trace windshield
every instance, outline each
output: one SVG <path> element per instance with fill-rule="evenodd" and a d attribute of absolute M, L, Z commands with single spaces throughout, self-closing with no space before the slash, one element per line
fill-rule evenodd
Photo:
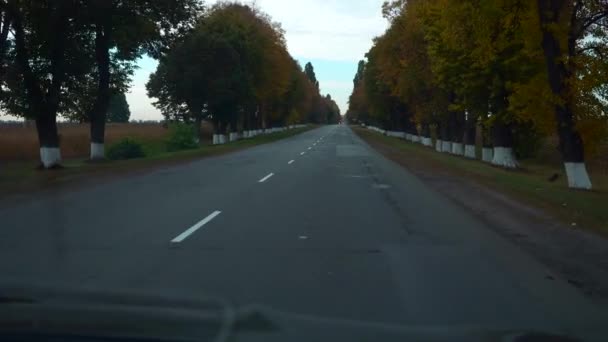
<path fill-rule="evenodd" d="M 376 336 L 374 340 L 485 340 L 563 338 L 606 341 L 608 285 L 608 3 L 604 0 L 481 1 L 477 0 L 273 1 L 246 2 L 185 0 L 39 1 L 0 0 L 0 336 L 84 337 L 224 340 L 236 335 L 246 341 L 257 334 L 289 340 L 349 340 Z"/>

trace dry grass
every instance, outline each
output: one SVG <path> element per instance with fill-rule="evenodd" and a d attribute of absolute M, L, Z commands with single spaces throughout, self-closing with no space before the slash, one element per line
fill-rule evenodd
<path fill-rule="evenodd" d="M 0 123 L 0 160 L 11 161 L 16 161 L 37 160 L 39 157 L 39 145 L 36 130 L 33 125 L 26 127 L 21 124 L 4 124 Z M 126 137 L 134 138 L 146 142 L 162 141 L 166 138 L 168 131 L 159 123 L 130 123 L 126 124 L 108 124 L 106 130 L 106 144 L 111 144 Z M 61 123 L 59 127 L 60 141 L 62 157 L 67 159 L 85 157 L 89 155 L 89 124 L 83 124 Z M 209 131 L 207 124 L 203 129 L 205 132 Z"/>

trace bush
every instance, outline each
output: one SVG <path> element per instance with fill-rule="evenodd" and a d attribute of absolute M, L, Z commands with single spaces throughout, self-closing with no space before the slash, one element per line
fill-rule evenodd
<path fill-rule="evenodd" d="M 120 141 L 110 146 L 107 151 L 106 155 L 108 159 L 113 160 L 121 160 L 141 158 L 145 156 L 142 144 L 134 139 L 129 138 L 125 138 Z"/>
<path fill-rule="evenodd" d="M 169 137 L 166 142 L 167 150 L 171 152 L 183 150 L 194 149 L 199 147 L 199 141 L 197 136 L 197 132 L 194 126 L 186 124 L 180 123 L 172 123 L 169 128 L 170 130 Z"/>

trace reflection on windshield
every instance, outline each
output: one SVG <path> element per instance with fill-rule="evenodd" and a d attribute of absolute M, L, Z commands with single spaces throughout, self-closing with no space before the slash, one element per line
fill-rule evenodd
<path fill-rule="evenodd" d="M 0 331 L 0 340 L 92 338 L 228 340 L 233 337 L 315 341 L 466 340 L 606 340 L 608 277 L 607 243 L 608 145 L 608 3 L 604 0 L 479 1 L 475 0 L 277 1 L 254 3 L 189 0 L 145 1 L 36 1 L 0 0 Z"/>

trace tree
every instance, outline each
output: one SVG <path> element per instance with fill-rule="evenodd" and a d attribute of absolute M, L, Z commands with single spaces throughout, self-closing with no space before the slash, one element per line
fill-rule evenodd
<path fill-rule="evenodd" d="M 286 120 L 289 125 L 303 122 L 306 120 L 306 116 L 311 110 L 311 101 L 313 94 L 311 91 L 310 83 L 307 77 L 303 72 L 300 66 L 296 61 L 292 59 L 291 80 L 289 87 L 283 98 L 281 106 L 282 115 Z"/>
<path fill-rule="evenodd" d="M 557 128 L 562 153 L 570 187 L 591 189 L 584 161 L 586 151 L 592 150 L 608 134 L 608 2 L 604 0 L 539 0 L 532 2 L 517 0 L 490 1 L 474 0 L 394 0 L 383 3 L 382 12 L 390 24 L 385 34 L 377 38 L 367 55 L 367 62 L 358 67 L 347 115 L 390 128 L 400 128 L 400 122 L 407 130 L 412 120 L 424 137 L 434 125 L 438 134 L 438 144 L 446 152 L 462 154 L 461 142 L 465 143 L 464 156 L 475 158 L 476 127 L 482 122 L 484 140 L 483 159 L 499 166 L 510 168 L 517 167 L 516 154 L 521 156 L 537 141 Z"/>
<path fill-rule="evenodd" d="M 242 78 L 238 56 L 224 36 L 212 33 L 213 27 L 201 24 L 194 33 L 172 49 L 171 53 L 162 59 L 156 71 L 151 76 L 147 86 L 149 96 L 157 99 L 154 105 L 159 108 L 168 120 L 181 121 L 189 123 L 195 122 L 200 128 L 200 122 L 210 114 L 217 128 L 222 123 L 220 130 L 224 130 L 229 117 L 236 109 L 236 101 L 237 94 L 244 86 L 243 82 L 239 82 Z"/>
<path fill-rule="evenodd" d="M 585 164 L 584 139 L 580 131 L 584 118 L 590 112 L 603 112 L 596 127 L 606 130 L 606 105 L 594 92 L 608 81 L 607 77 L 594 78 L 593 71 L 606 70 L 608 51 L 608 2 L 604 0 L 580 0 L 576 1 L 558 0 L 537 0 L 537 8 L 542 39 L 542 47 L 546 61 L 548 81 L 554 100 L 555 121 L 559 138 L 559 146 L 565 166 L 569 187 L 590 190 L 592 186 Z"/>
<path fill-rule="evenodd" d="M 6 66 L 7 53 L 9 49 L 9 44 L 11 43 L 9 39 L 9 33 L 12 21 L 11 14 L 9 10 L 7 0 L 0 0 L 0 80 L 4 79 L 5 72 Z M 2 88 L 0 88 L 0 101 L 1 97 Z"/>
<path fill-rule="evenodd" d="M 199 122 L 207 117 L 214 123 L 216 139 L 221 139 L 229 127 L 233 134 L 241 123 L 246 132 L 251 128 L 278 124 L 283 125 L 294 111 L 306 110 L 309 92 L 304 84 L 302 71 L 288 53 L 280 26 L 253 7 L 234 3 L 221 3 L 212 7 L 200 20 L 192 33 L 178 43 L 162 58 L 158 68 L 147 84 L 148 94 L 158 100 L 154 103 L 168 119 Z"/>
<path fill-rule="evenodd" d="M 0 7 L 3 25 L 0 29 L 0 52 L 6 51 L 9 59 L 6 64 L 0 53 L 1 66 L 8 65 L 2 79 L 3 95 L 0 99 L 2 108 L 13 114 L 36 120 L 41 150 L 41 159 L 44 167 L 53 167 L 60 163 L 59 137 L 57 133 L 57 115 L 62 115 L 73 120 L 91 122 L 91 159 L 104 158 L 103 145 L 106 116 L 111 94 L 116 91 L 125 91 L 134 67 L 134 61 L 145 52 L 156 58 L 165 52 L 169 43 L 187 32 L 197 14 L 200 7 L 197 0 L 173 0 L 153 2 L 142 0 L 73 0 L 57 1 L 8 0 L 0 2 Z M 2 33 L 9 21 L 15 33 L 5 39 Z"/>
<path fill-rule="evenodd" d="M 360 85 L 364 78 L 365 62 L 366 61 L 363 60 L 359 61 L 356 74 L 353 80 L 353 84 L 355 88 Z"/>
<path fill-rule="evenodd" d="M 57 128 L 57 115 L 65 104 L 64 100 L 74 86 L 75 82 L 86 74 L 86 65 L 88 61 L 86 54 L 88 41 L 83 33 L 86 23 L 78 14 L 82 9 L 82 3 L 75 1 L 26 1 L 10 0 L 6 4 L 9 17 L 14 31 L 12 36 L 11 67 L 6 69 L 12 72 L 5 78 L 7 95 L 3 97 L 2 105 L 8 112 L 35 120 L 40 147 L 41 164 L 45 168 L 57 167 L 61 162 L 60 143 Z"/>
<path fill-rule="evenodd" d="M 334 100 L 332 99 L 330 94 L 327 94 L 324 99 L 324 104 L 326 108 L 325 110 L 326 112 L 325 122 L 329 124 L 338 124 L 340 121 L 341 116 L 339 107 L 338 106 Z"/>
<path fill-rule="evenodd" d="M 89 72 L 74 82 L 70 94 L 63 99 L 65 103 L 59 114 L 73 122 L 90 123 L 92 110 L 97 99 L 98 85 L 99 84 L 97 70 L 92 61 Z M 110 68 L 110 90 L 112 94 L 119 94 L 127 92 L 136 66 L 131 62 L 118 60 L 113 52 L 111 55 Z"/>
<path fill-rule="evenodd" d="M 111 98 L 108 110 L 107 118 L 107 122 L 112 123 L 128 123 L 131 114 L 128 103 L 126 97 L 124 93 L 120 93 L 118 94 L 114 94 Z"/>
<path fill-rule="evenodd" d="M 318 91 L 319 89 L 319 83 L 316 77 L 316 75 L 314 69 L 314 68 L 311 62 L 308 62 L 305 66 L 304 72 L 310 81 L 316 88 Z"/>
<path fill-rule="evenodd" d="M 84 13 L 89 16 L 89 20 L 92 25 L 95 45 L 94 54 L 96 65 L 96 76 L 97 86 L 96 95 L 89 116 L 91 124 L 91 159 L 104 158 L 105 123 L 112 92 L 112 59 L 122 62 L 128 62 L 132 63 L 144 53 L 157 57 L 165 53 L 171 42 L 180 38 L 191 30 L 201 10 L 199 3 L 195 0 L 172 0 L 151 2 L 143 0 L 128 1 L 124 0 L 89 0 Z"/>

